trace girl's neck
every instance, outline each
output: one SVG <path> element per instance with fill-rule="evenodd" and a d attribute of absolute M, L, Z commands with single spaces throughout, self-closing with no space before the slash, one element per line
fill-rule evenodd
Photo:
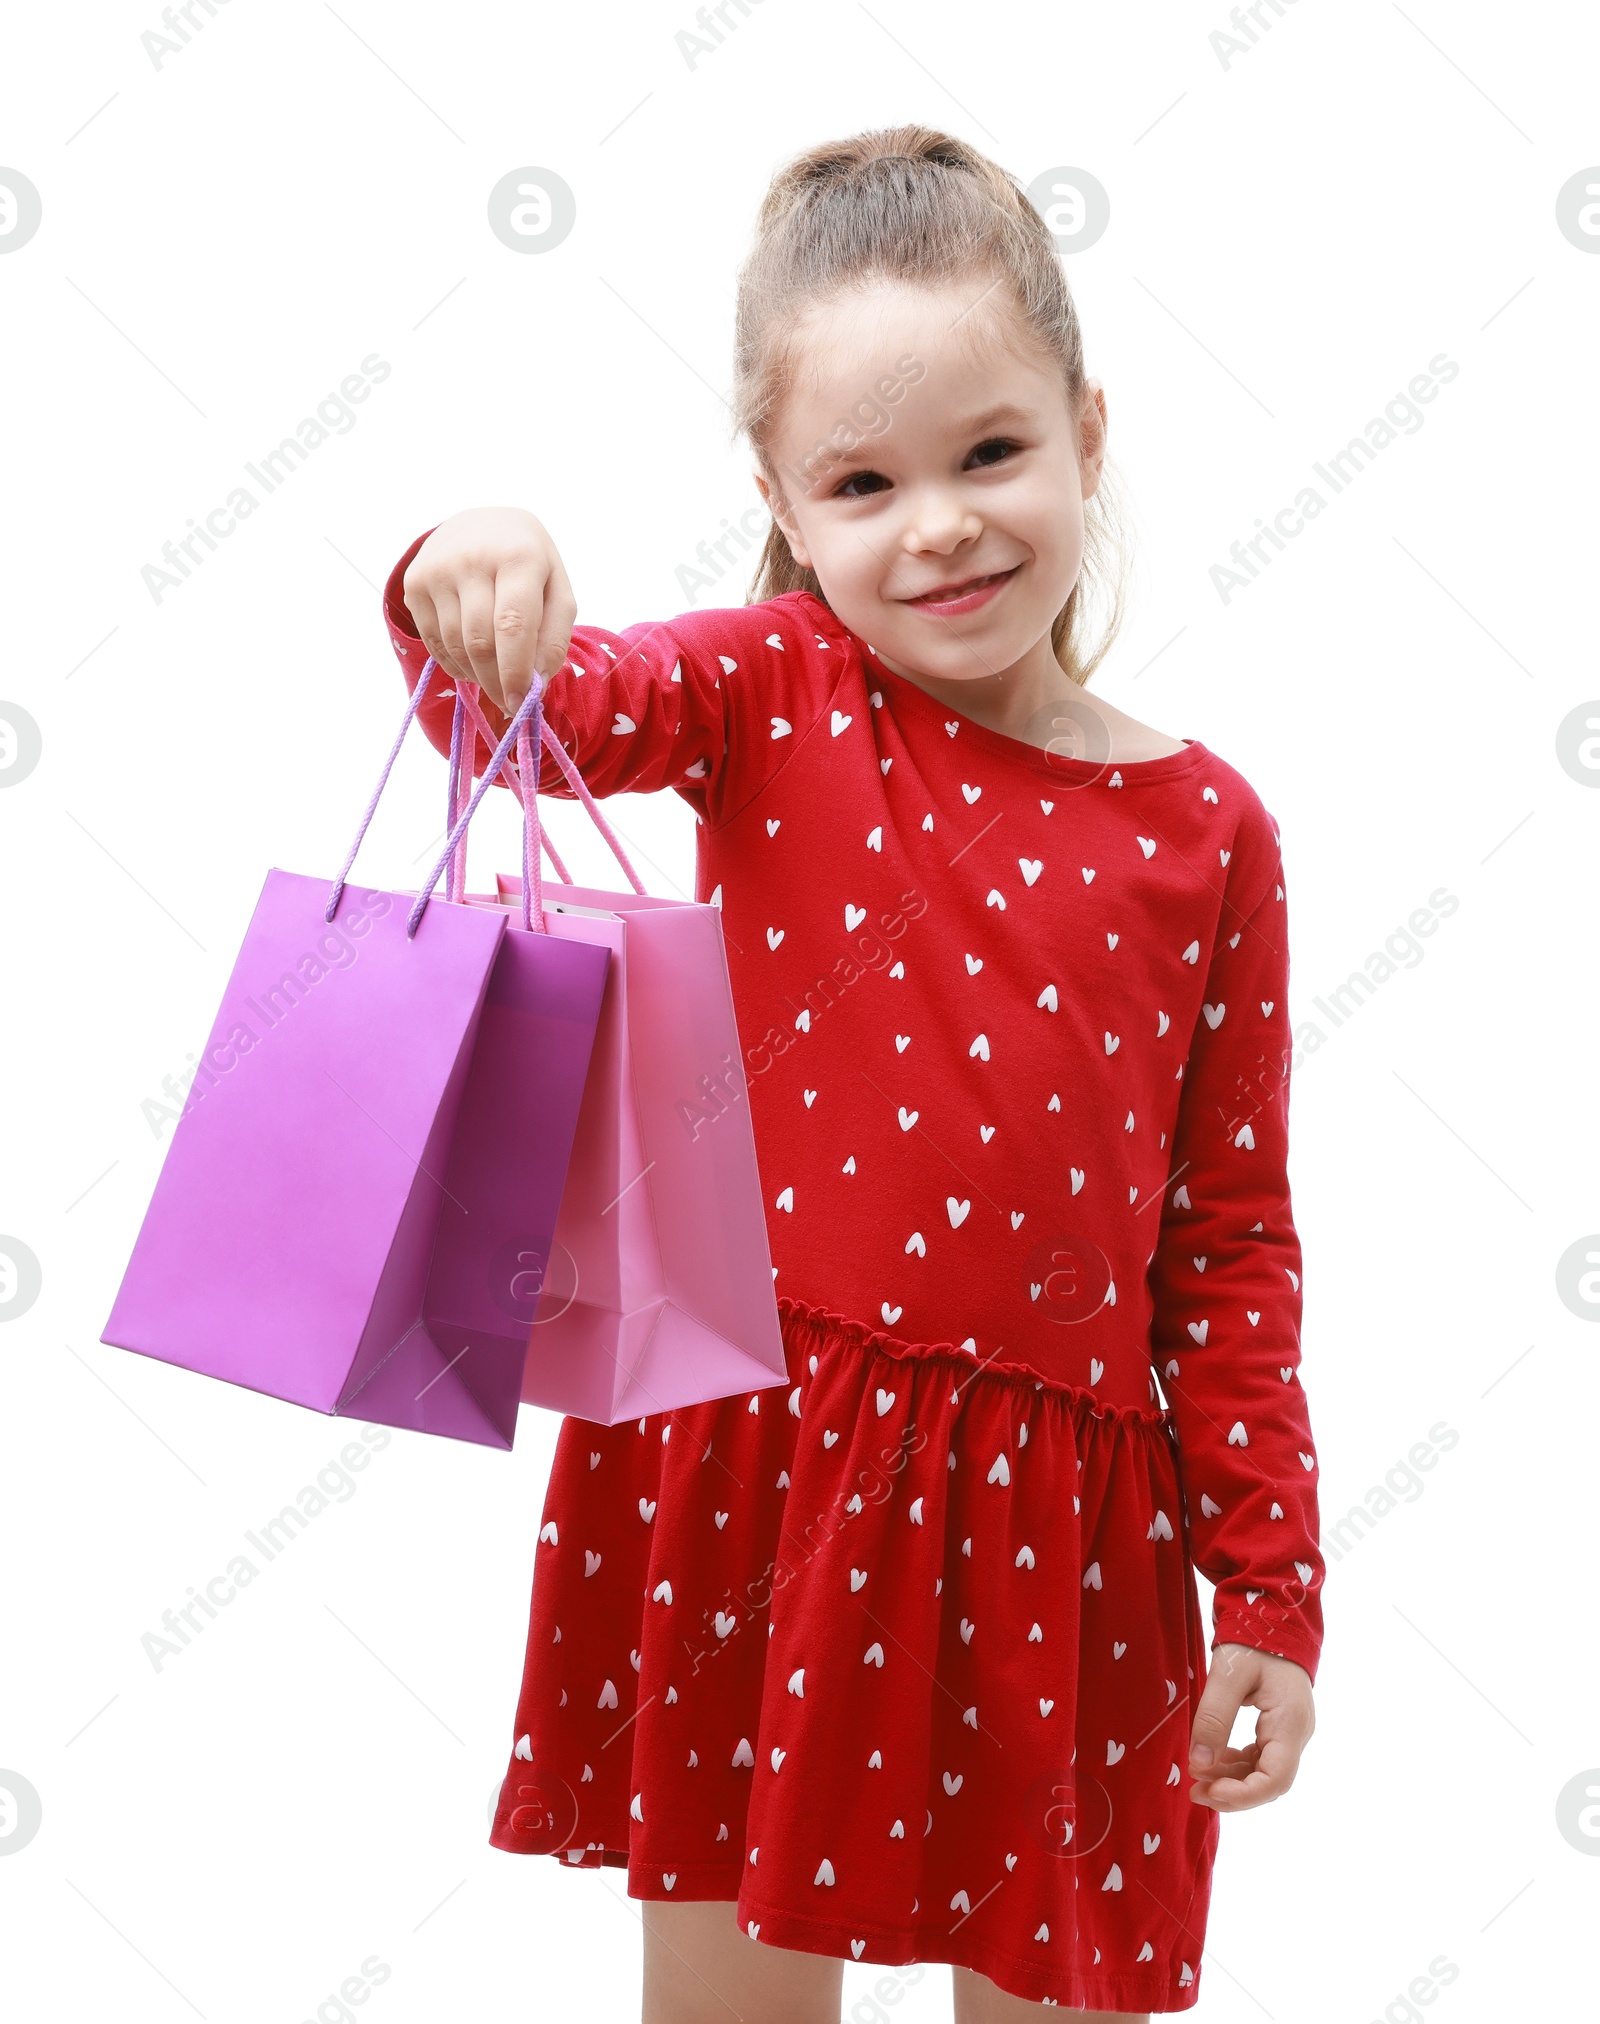
<path fill-rule="evenodd" d="M 999 734 L 1025 740 L 1029 725 L 1047 705 L 1083 693 L 1057 662 L 1049 635 L 1043 636 L 1021 659 L 1007 668 L 962 679 L 948 679 L 924 674 L 878 654 L 877 658 L 896 675 L 912 683 L 946 707 Z"/>

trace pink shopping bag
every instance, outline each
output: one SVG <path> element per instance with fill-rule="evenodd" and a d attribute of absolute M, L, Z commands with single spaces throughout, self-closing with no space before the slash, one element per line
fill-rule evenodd
<path fill-rule="evenodd" d="M 787 1382 L 758 1166 L 719 911 L 711 906 L 649 896 L 560 741 L 545 723 L 542 742 L 604 835 L 634 890 L 620 894 L 573 884 L 552 850 L 562 883 L 540 881 L 537 852 L 525 848 L 525 879 L 501 875 L 496 896 L 466 896 L 485 909 L 530 905 L 526 880 L 533 875 L 532 913 L 560 940 L 610 952 L 607 983 L 547 1272 L 519 1266 L 501 1290 L 531 1321 L 523 1400 L 605 1425 Z"/>
<path fill-rule="evenodd" d="M 512 1252 L 544 1269 L 605 988 L 608 951 L 524 927 L 511 915 L 430 898 L 483 796 L 519 738 L 531 759 L 537 692 L 508 730 L 426 886 L 414 897 L 344 883 L 433 668 L 428 664 L 344 868 L 335 882 L 272 870 L 253 915 L 101 1340 L 318 1410 L 509 1448 L 514 1436 L 528 1336 L 527 1320 L 494 1296 Z"/>

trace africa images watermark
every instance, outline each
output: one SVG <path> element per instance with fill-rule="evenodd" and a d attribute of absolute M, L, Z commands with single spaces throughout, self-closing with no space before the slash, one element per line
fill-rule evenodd
<path fill-rule="evenodd" d="M 839 1002 L 843 992 L 873 969 L 897 978 L 905 973 L 890 944 L 904 933 L 908 922 L 927 912 L 928 898 L 912 886 L 899 895 L 896 911 L 879 911 L 874 924 L 863 907 L 845 908 L 850 947 L 808 987 L 799 1001 L 787 994 L 782 1000 L 799 1034 L 810 1035 L 814 1021 Z M 782 1026 L 774 1025 L 744 1049 L 744 1077 L 740 1076 L 729 1054 L 721 1057 L 722 1066 L 700 1077 L 698 1088 L 677 1103 L 676 1110 L 689 1137 L 697 1139 L 701 1125 L 714 1123 L 741 1099 L 748 1081 L 770 1069 L 776 1059 L 798 1044 Z M 769 930 L 769 946 L 775 950 L 783 938 L 781 931 Z"/>
<path fill-rule="evenodd" d="M 1353 970 L 1341 984 L 1311 998 L 1311 1002 L 1324 1016 L 1333 1030 L 1341 1027 L 1403 969 L 1414 970 L 1427 954 L 1420 941 L 1435 934 L 1441 921 L 1459 911 L 1460 901 L 1447 887 L 1438 886 L 1429 894 L 1427 904 L 1412 910 L 1405 926 L 1392 929 L 1380 950 L 1371 951 L 1360 970 Z M 1303 1019 L 1295 1029 L 1291 1069 L 1298 1070 L 1303 1060 L 1326 1044 L 1329 1034 L 1313 1019 Z"/>
<path fill-rule="evenodd" d="M 696 30 L 678 30 L 674 37 L 675 45 L 691 73 L 700 60 L 717 50 L 740 25 L 740 17 L 748 19 L 753 10 L 749 0 L 716 0 L 716 4 L 700 7 L 695 17 Z"/>
<path fill-rule="evenodd" d="M 302 418 L 295 431 L 257 461 L 246 460 L 244 469 L 260 489 L 261 497 L 241 482 L 230 491 L 223 502 L 206 512 L 204 526 L 191 515 L 188 533 L 163 544 L 161 564 L 145 563 L 140 576 L 157 606 L 168 592 L 180 586 L 262 503 L 265 496 L 277 491 L 332 434 L 347 435 L 356 425 L 355 405 L 367 400 L 373 388 L 389 378 L 393 367 L 376 353 L 369 353 L 356 369 L 318 403 L 315 413 Z"/>
<path fill-rule="evenodd" d="M 235 1011 L 247 1011 L 261 1023 L 259 1033 L 247 1018 L 236 1017 L 226 1037 L 208 1042 L 202 1059 L 186 1070 L 164 1078 L 162 1088 L 169 1101 L 146 1097 L 140 1109 L 153 1136 L 160 1140 L 165 1125 L 174 1124 L 200 1103 L 221 1077 L 230 1073 L 304 1000 L 309 990 L 337 970 L 350 969 L 360 953 L 353 943 L 368 934 L 373 918 L 388 914 L 393 896 L 383 892 L 352 893 L 342 919 L 328 927 L 283 975 L 236 1000 Z"/>
<path fill-rule="evenodd" d="M 883 1446 L 877 1452 L 877 1461 L 856 1471 L 856 1486 L 847 1497 L 845 1485 L 835 1488 L 830 1507 L 802 1527 L 785 1520 L 778 1558 L 769 1561 L 761 1573 L 745 1583 L 738 1598 L 728 1586 L 722 1592 L 728 1605 L 702 1611 L 703 1628 L 712 1634 L 697 1645 L 687 1634 L 680 1639 L 697 1675 L 702 1663 L 726 1648 L 734 1635 L 770 1606 L 775 1592 L 786 1586 L 815 1555 L 844 1532 L 851 1520 L 863 1516 L 867 1503 L 882 1505 L 893 1492 L 894 1480 L 912 1456 L 924 1450 L 930 1437 L 927 1431 L 908 1424 L 893 1447 Z M 790 1410 L 798 1415 L 798 1386 L 791 1392 Z"/>
<path fill-rule="evenodd" d="M 1426 1437 L 1412 1444 L 1405 1457 L 1395 1460 L 1380 1483 L 1372 1485 L 1362 1498 L 1324 1532 L 1321 1543 L 1325 1553 L 1335 1561 L 1341 1560 L 1385 1517 L 1392 1513 L 1400 1502 L 1415 1503 L 1428 1487 L 1420 1473 L 1435 1469 L 1441 1456 L 1459 1445 L 1460 1434 L 1443 1419 L 1430 1426 Z"/>
<path fill-rule="evenodd" d="M 883 375 L 852 404 L 845 415 L 799 459 L 798 464 L 778 464 L 775 473 L 795 489 L 809 492 L 819 473 L 840 462 L 855 457 L 865 444 L 888 429 L 894 419 L 890 411 L 926 373 L 926 363 L 910 352 L 896 359 L 893 371 Z M 721 536 L 698 544 L 695 564 L 680 564 L 674 573 L 681 593 L 691 601 L 716 584 L 738 560 L 726 552 L 732 543 L 741 554 L 749 554 L 772 520 L 766 506 L 751 506 L 733 523 L 724 515 Z"/>
<path fill-rule="evenodd" d="M 1229 17 L 1229 30 L 1212 30 L 1207 40 L 1225 74 L 1237 58 L 1254 50 L 1275 24 L 1273 17 L 1283 18 L 1288 10 L 1283 0 L 1253 0 L 1253 4 L 1244 7 L 1234 6 Z"/>
<path fill-rule="evenodd" d="M 181 5 L 164 8 L 161 30 L 145 30 L 140 37 L 141 45 L 156 71 L 160 71 L 164 62 L 187 48 L 194 38 L 219 11 L 215 0 L 183 0 Z"/>
<path fill-rule="evenodd" d="M 294 1499 L 257 1530 L 246 1529 L 244 1537 L 260 1558 L 261 1565 L 243 1550 L 233 1555 L 223 1570 L 206 1581 L 203 1592 L 190 1584 L 188 1601 L 163 1613 L 160 1631 L 145 1631 L 139 1643 L 157 1674 L 168 1660 L 182 1653 L 231 1602 L 333 1502 L 348 1503 L 359 1487 L 353 1475 L 369 1466 L 372 1454 L 389 1446 L 392 1437 L 386 1427 L 362 1423 L 358 1439 L 346 1443 L 337 1460 L 326 1463 Z"/>
<path fill-rule="evenodd" d="M 1436 398 L 1439 388 L 1459 376 L 1460 367 L 1441 351 L 1429 361 L 1427 369 L 1412 378 L 1405 393 L 1397 393 L 1387 402 L 1382 415 L 1370 418 L 1363 431 L 1323 462 L 1313 462 L 1312 468 L 1327 489 L 1327 496 L 1314 485 L 1303 485 L 1291 503 L 1277 510 L 1270 525 L 1259 516 L 1256 521 L 1257 534 L 1232 544 L 1228 563 L 1213 563 L 1208 577 L 1225 606 L 1237 592 L 1253 583 L 1274 558 L 1327 509 L 1331 498 L 1345 491 L 1400 434 L 1415 435 L 1426 420 L 1419 407 Z"/>

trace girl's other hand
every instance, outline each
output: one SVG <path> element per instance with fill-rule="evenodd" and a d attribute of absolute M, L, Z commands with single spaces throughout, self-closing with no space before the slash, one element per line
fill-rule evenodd
<path fill-rule="evenodd" d="M 426 539 L 403 576 L 403 595 L 420 637 L 443 669 L 458 680 L 473 681 L 509 718 L 529 694 L 535 668 L 548 679 L 565 662 L 577 608 L 562 562 L 547 531 L 531 513 L 512 507 L 488 507 L 460 512 L 443 521 Z"/>
<path fill-rule="evenodd" d="M 1208 1678 L 1193 1723 L 1189 1761 L 1191 1800 L 1226 1812 L 1244 1810 L 1281 1796 L 1292 1785 L 1304 1747 L 1315 1727 L 1311 1678 L 1300 1665 L 1282 1657 L 1239 1644 L 1221 1644 L 1213 1650 Z M 1230 1746 L 1229 1739 L 1235 1716 L 1247 1704 L 1259 1710 L 1255 1738 L 1243 1747 Z"/>

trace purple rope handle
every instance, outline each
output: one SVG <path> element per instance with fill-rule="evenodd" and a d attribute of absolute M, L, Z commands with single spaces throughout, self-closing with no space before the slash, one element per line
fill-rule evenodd
<path fill-rule="evenodd" d="M 581 774 L 547 721 L 542 721 L 543 740 L 569 783 L 602 834 L 636 892 L 646 896 L 647 890 L 634 869 L 616 835 L 597 805 Z"/>
<path fill-rule="evenodd" d="M 539 835 L 563 884 L 573 883 L 553 847 L 543 835 L 537 805 L 540 750 L 547 745 L 567 781 L 592 818 L 637 894 L 648 893 L 612 828 L 542 712 L 543 678 L 535 671 L 532 687 L 494 750 L 484 774 L 463 809 L 458 810 L 461 750 L 464 740 L 463 705 L 492 744 L 492 736 L 474 698 L 464 698 L 457 684 L 450 757 L 450 830 L 443 853 L 407 918 L 407 939 L 413 938 L 439 878 L 464 842 L 467 828 L 486 792 L 497 779 L 513 746 L 518 760 L 508 782 L 523 804 L 523 920 L 525 929 L 546 933 L 542 902 L 541 859 L 533 839 Z M 411 693 L 404 717 L 344 862 L 331 887 L 324 915 L 325 922 L 333 922 L 349 875 L 403 743 L 438 664 L 430 654 Z M 529 731 L 530 721 L 537 723 L 537 733 Z"/>
<path fill-rule="evenodd" d="M 458 691 L 467 713 L 488 749 L 492 750 L 496 740 L 478 701 L 476 691 L 469 690 L 463 694 Z M 573 880 L 548 833 L 540 823 L 538 831 L 543 850 L 548 856 L 556 876 L 563 883 L 572 884 Z M 526 805 L 522 781 L 523 769 L 519 750 L 518 764 L 504 776 L 519 804 Z"/>
<path fill-rule="evenodd" d="M 497 746 L 467 806 L 451 830 L 443 852 L 416 898 L 407 920 L 407 939 L 413 938 L 439 879 L 484 797 L 500 774 L 513 747 L 531 718 L 542 725 L 543 679 L 536 672 L 530 690 Z M 524 926 L 531 926 L 527 880 L 524 884 Z M 538 932 L 545 928 L 541 909 Z M 525 852 L 528 847 L 527 826 L 525 822 Z"/>
<path fill-rule="evenodd" d="M 458 682 L 455 692 L 448 770 L 447 803 L 447 833 L 453 828 L 463 805 L 461 790 L 462 751 L 465 729 L 465 700 Z M 465 891 L 467 842 L 464 835 L 452 859 L 446 889 L 446 897 L 454 902 L 461 903 Z"/>
<path fill-rule="evenodd" d="M 370 824 L 410 725 L 422 701 L 436 665 L 430 656 L 412 692 L 404 718 L 345 861 L 331 888 L 324 917 L 329 923 L 333 920 L 348 876 Z"/>
<path fill-rule="evenodd" d="M 531 929 L 536 918 L 540 933 L 549 932 L 542 905 L 542 867 L 540 850 L 534 841 L 534 830 L 539 824 L 537 801 L 541 739 L 531 733 L 525 720 L 519 729 L 517 741 L 517 768 L 524 786 L 526 819 L 523 826 L 522 897 L 523 924 L 525 929 Z M 539 714 L 539 726 L 543 729 L 542 709 Z M 536 672 L 534 679 L 536 684 L 541 681 Z"/>
<path fill-rule="evenodd" d="M 542 726 L 541 744 L 551 752 L 613 852 L 635 891 L 643 895 L 647 891 L 610 826 L 549 722 L 545 720 Z M 539 825 L 539 835 L 558 879 L 568 885 L 575 883 L 545 830 Z M 464 699 L 467 712 L 490 747 L 494 742 L 494 736 L 474 694 L 468 693 Z M 522 782 L 528 774 L 519 747 L 517 768 L 506 775 L 509 785 L 520 801 L 524 794 Z"/>

